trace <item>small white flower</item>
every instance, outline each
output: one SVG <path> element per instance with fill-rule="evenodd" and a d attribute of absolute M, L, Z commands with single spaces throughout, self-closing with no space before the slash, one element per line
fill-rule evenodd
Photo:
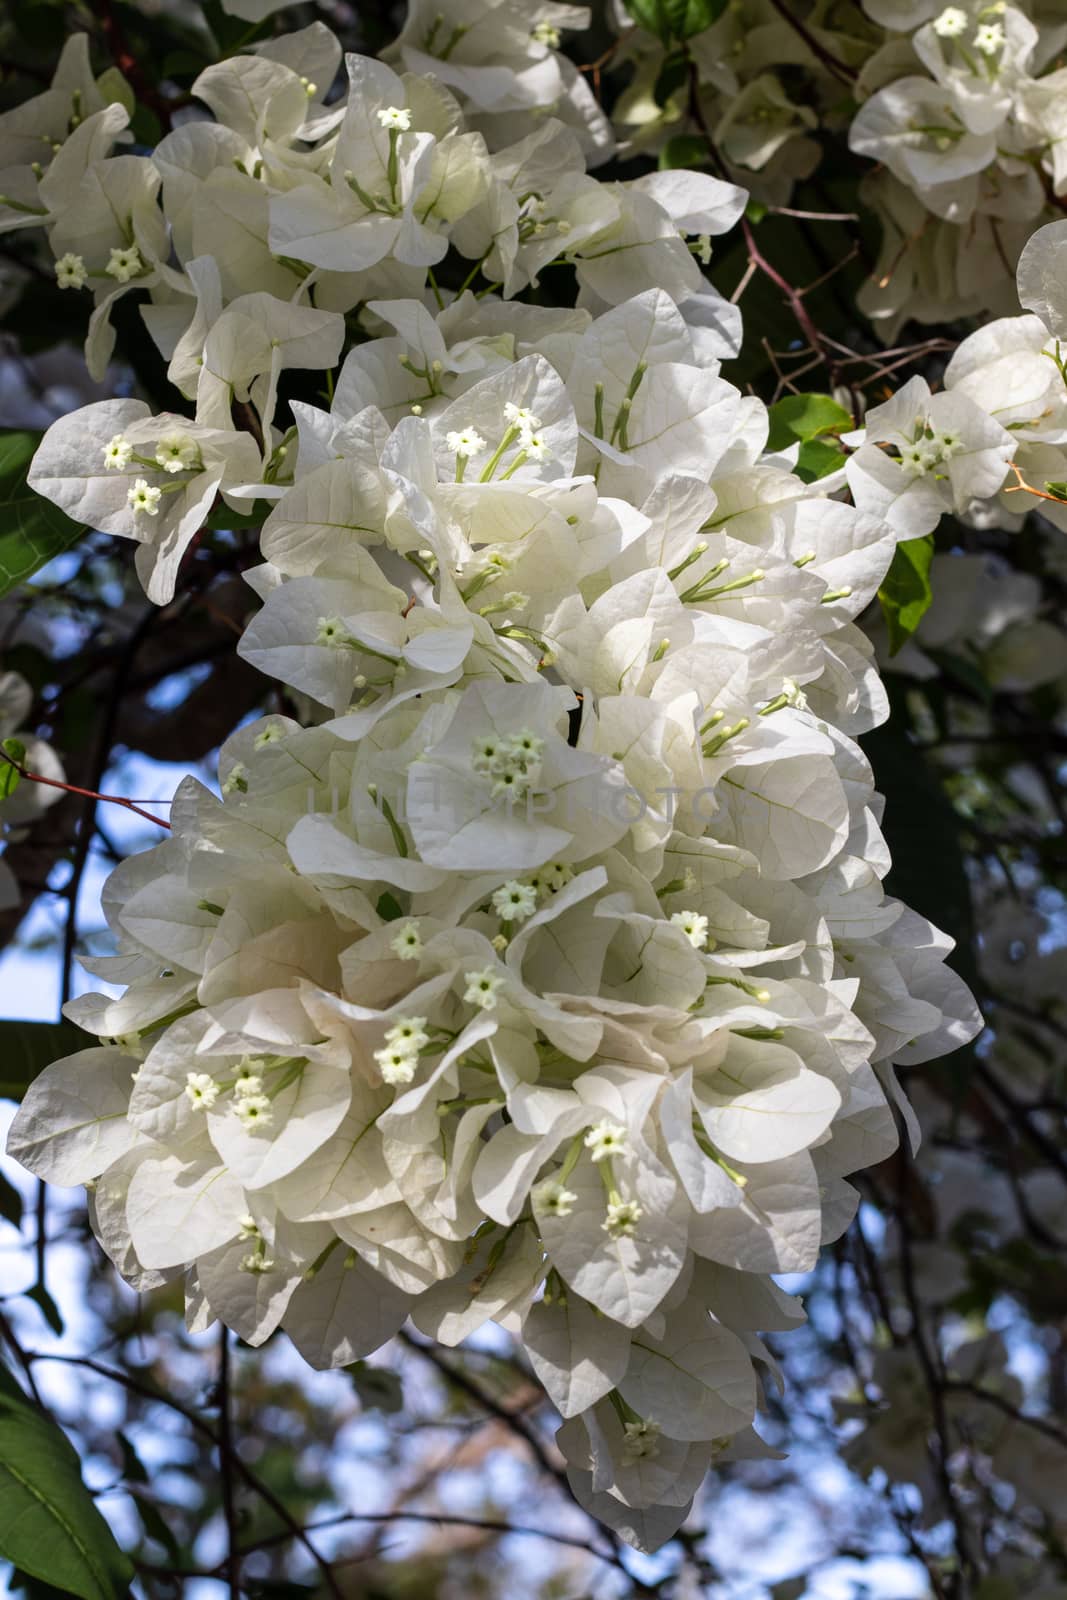
<path fill-rule="evenodd" d="M 491 901 L 494 909 L 503 921 L 523 922 L 537 910 L 537 892 L 534 887 L 516 880 L 509 880 L 492 894 Z"/>
<path fill-rule="evenodd" d="M 545 742 L 544 738 L 528 728 L 524 728 L 506 738 L 504 749 L 506 753 L 504 765 L 516 760 L 528 772 L 536 770 L 539 766 Z"/>
<path fill-rule="evenodd" d="M 418 1051 L 405 1044 L 397 1043 L 388 1045 L 374 1052 L 374 1058 L 378 1065 L 383 1081 L 391 1085 L 411 1083 L 419 1063 Z"/>
<path fill-rule="evenodd" d="M 544 462 L 552 459 L 552 452 L 547 442 L 542 435 L 534 433 L 521 435 L 520 441 L 521 447 L 528 459 L 537 462 Z"/>
<path fill-rule="evenodd" d="M 497 991 L 504 985 L 505 975 L 497 974 L 490 966 L 482 970 L 464 973 L 467 986 L 463 997 L 465 1002 L 487 1011 L 495 1010 Z"/>
<path fill-rule="evenodd" d="M 572 1214 L 579 1197 L 555 1179 L 549 1179 L 534 1188 L 532 1196 L 538 1209 L 563 1219 Z"/>
<path fill-rule="evenodd" d="M 205 1111 L 215 1104 L 219 1093 L 218 1085 L 210 1075 L 203 1073 L 189 1072 L 186 1076 L 184 1091 L 187 1098 L 195 1109 Z"/>
<path fill-rule="evenodd" d="M 931 440 L 921 439 L 902 449 L 900 458 L 901 466 L 910 476 L 923 477 L 940 463 L 941 455 Z"/>
<path fill-rule="evenodd" d="M 240 1099 L 244 1099 L 262 1094 L 263 1085 L 262 1078 L 254 1072 L 248 1072 L 247 1074 L 239 1076 L 234 1084 L 234 1095 Z"/>
<path fill-rule="evenodd" d="M 200 453 L 198 443 L 185 432 L 175 431 L 162 436 L 158 441 L 155 457 L 157 463 L 167 474 L 173 474 L 196 467 L 200 464 Z"/>
<path fill-rule="evenodd" d="M 953 38 L 961 36 L 967 29 L 969 22 L 968 14 L 958 6 L 948 6 L 933 22 L 934 31 L 942 38 Z"/>
<path fill-rule="evenodd" d="M 319 617 L 317 624 L 317 631 L 315 641 L 316 645 L 332 648 L 342 648 L 348 645 L 350 641 L 350 636 L 342 620 L 338 617 Z"/>
<path fill-rule="evenodd" d="M 105 468 L 109 470 L 124 470 L 131 458 L 133 447 L 122 433 L 113 435 L 103 450 Z"/>
<path fill-rule="evenodd" d="M 381 126 L 386 129 L 401 131 L 409 131 L 411 127 L 411 113 L 410 109 L 391 106 L 377 111 L 376 116 Z"/>
<path fill-rule="evenodd" d="M 527 792 L 530 775 L 524 763 L 516 759 L 509 761 L 501 761 L 492 774 L 493 780 L 490 791 L 493 798 L 519 799 Z"/>
<path fill-rule="evenodd" d="M 508 742 L 491 731 L 472 741 L 471 754 L 472 768 L 481 773 L 492 773 L 508 753 Z"/>
<path fill-rule="evenodd" d="M 671 915 L 670 922 L 682 929 L 690 943 L 695 949 L 705 949 L 708 941 L 708 917 L 692 910 L 681 910 Z"/>
<path fill-rule="evenodd" d="M 624 1442 L 622 1454 L 625 1463 L 631 1464 L 641 1459 L 653 1458 L 659 1455 L 659 1437 L 662 1431 L 657 1423 L 643 1420 L 624 1423 Z"/>
<path fill-rule="evenodd" d="M 638 1202 L 630 1200 L 620 1200 L 608 1203 L 606 1219 L 602 1225 L 602 1231 L 606 1232 L 613 1238 L 633 1236 L 636 1224 L 643 1214 L 643 1209 Z"/>
<path fill-rule="evenodd" d="M 485 439 L 471 426 L 459 431 L 453 430 L 446 434 L 446 446 L 449 451 L 465 459 L 478 455 L 487 448 Z"/>
<path fill-rule="evenodd" d="M 87 284 L 88 272 L 84 258 L 79 254 L 68 252 L 55 261 L 55 272 L 59 289 L 81 289 Z"/>
<path fill-rule="evenodd" d="M 137 247 L 133 245 L 128 247 L 111 247 L 108 264 L 105 269 L 106 273 L 121 283 L 125 283 L 145 269 Z"/>
<path fill-rule="evenodd" d="M 245 764 L 237 761 L 231 769 L 225 780 L 221 784 L 221 792 L 223 796 L 227 796 L 235 792 L 246 793 L 248 788 Z"/>
<path fill-rule="evenodd" d="M 241 1260 L 240 1271 L 255 1275 L 264 1274 L 272 1270 L 275 1266 L 275 1261 L 264 1254 L 253 1252 Z"/>
<path fill-rule="evenodd" d="M 534 432 L 542 426 L 541 418 L 536 415 L 528 408 L 518 406 L 512 402 L 506 402 L 504 408 L 504 418 L 511 426 L 515 426 L 526 432 Z"/>
<path fill-rule="evenodd" d="M 154 517 L 158 514 L 162 492 L 159 487 L 149 485 L 145 478 L 137 478 L 126 499 L 135 512 Z"/>
<path fill-rule="evenodd" d="M 531 38 L 536 42 L 553 49 L 559 48 L 561 41 L 560 30 L 548 21 L 539 21 L 531 31 Z"/>
<path fill-rule="evenodd" d="M 252 1129 L 268 1125 L 272 1120 L 272 1111 L 270 1099 L 264 1094 L 252 1093 L 233 1100 L 233 1111 L 244 1127 Z"/>
<path fill-rule="evenodd" d="M 425 1030 L 426 1017 L 402 1017 L 386 1031 L 385 1038 L 387 1044 L 405 1046 L 410 1050 L 418 1052 L 429 1042 L 429 1036 Z"/>
<path fill-rule="evenodd" d="M 613 1156 L 625 1154 L 629 1149 L 627 1134 L 624 1127 L 610 1119 L 605 1119 L 590 1128 L 584 1138 L 584 1147 L 589 1150 L 592 1161 L 596 1163 Z"/>
<path fill-rule="evenodd" d="M 553 894 L 557 892 L 574 878 L 574 868 L 568 864 L 559 862 L 554 862 L 541 869 L 540 877 L 546 889 Z"/>
<path fill-rule="evenodd" d="M 259 1228 L 252 1214 L 245 1214 L 239 1221 L 239 1228 L 238 1239 L 242 1241 L 259 1237 Z"/>
<path fill-rule="evenodd" d="M 284 727 L 278 723 L 270 722 L 260 729 L 253 738 L 253 749 L 260 750 L 269 745 L 277 743 L 284 739 L 286 731 Z"/>
<path fill-rule="evenodd" d="M 389 942 L 392 950 L 400 960 L 416 960 L 421 956 L 423 948 L 421 936 L 415 923 L 408 921 L 392 937 Z"/>
<path fill-rule="evenodd" d="M 808 704 L 807 697 L 795 680 L 788 678 L 783 680 L 781 692 L 786 698 L 788 704 L 797 709 L 802 710 L 806 709 Z"/>
<path fill-rule="evenodd" d="M 933 444 L 942 459 L 947 459 L 957 454 L 965 448 L 963 440 L 959 434 L 950 432 L 944 433 L 939 432 L 934 434 Z"/>
<path fill-rule="evenodd" d="M 997 54 L 1005 42 L 1005 31 L 1003 25 L 998 22 L 992 22 L 979 25 L 974 37 L 974 45 L 982 53 L 990 57 Z"/>

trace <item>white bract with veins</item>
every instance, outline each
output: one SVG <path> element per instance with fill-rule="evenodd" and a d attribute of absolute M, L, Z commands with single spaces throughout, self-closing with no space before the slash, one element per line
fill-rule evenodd
<path fill-rule="evenodd" d="M 221 748 L 218 795 L 188 777 L 177 789 L 167 840 L 115 868 L 104 901 L 117 952 L 85 963 L 111 990 L 73 1000 L 67 1013 L 101 1043 L 45 1070 L 24 1099 L 8 1148 L 42 1178 L 90 1186 L 100 1243 L 136 1288 L 181 1280 L 196 1325 L 217 1316 L 255 1345 L 281 1327 L 314 1366 L 345 1366 L 379 1348 L 410 1318 L 424 1334 L 454 1345 L 493 1319 L 519 1339 L 564 1421 L 558 1440 L 579 1500 L 631 1542 L 650 1549 L 676 1531 L 712 1462 L 760 1453 L 755 1335 L 802 1319 L 771 1275 L 808 1270 L 856 1209 L 848 1175 L 886 1159 L 896 1146 L 894 1059 L 929 1060 L 972 1037 L 979 1021 L 938 932 L 882 891 L 890 863 L 873 776 L 857 741 L 888 707 L 858 616 L 883 583 L 897 544 L 1000 493 L 1016 450 L 1062 444 L 1036 320 L 1024 317 L 1018 347 L 1031 353 L 1008 415 L 981 370 L 1015 349 L 1010 332 L 966 355 L 941 394 L 917 379 L 870 413 L 844 476 L 808 484 L 768 442 L 767 410 L 719 370 L 737 349 L 741 321 L 700 270 L 746 204 L 744 190 L 705 173 L 670 170 L 603 183 L 588 169 L 612 144 L 590 89 L 558 51 L 559 31 L 584 24 L 577 7 L 415 3 L 386 63 L 350 55 L 334 99 L 341 50 L 321 23 L 206 69 L 193 91 L 212 114 L 178 125 L 149 156 L 109 155 L 118 117 L 64 179 L 80 129 L 62 141 L 40 191 L 61 282 L 100 296 L 94 351 L 112 296 L 134 293 L 185 409 L 154 417 L 139 399 L 109 399 L 60 419 L 43 438 L 29 481 L 74 518 L 133 541 L 149 598 L 166 605 L 183 586 L 186 551 L 255 507 L 263 516 L 240 651 L 296 712 L 242 725 Z M 945 117 L 948 145 L 894 136 L 895 101 L 871 99 L 857 123 L 898 180 L 969 191 L 996 141 L 982 107 L 1015 84 L 1020 36 L 1009 11 L 974 44 L 990 66 L 982 105 L 946 53 L 942 75 L 896 87 L 908 115 Z M 767 84 L 752 101 L 790 124 L 766 163 L 805 125 Z M 960 35 L 954 17 L 928 15 L 945 52 Z M 573 283 L 578 304 L 543 304 Z"/>

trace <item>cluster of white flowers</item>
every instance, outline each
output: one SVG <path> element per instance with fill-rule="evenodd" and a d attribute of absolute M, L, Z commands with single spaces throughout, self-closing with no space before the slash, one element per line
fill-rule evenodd
<path fill-rule="evenodd" d="M 470 4 L 462 8 L 477 20 L 445 19 L 437 7 L 416 6 L 393 52 L 400 73 L 383 61 L 349 55 L 347 96 L 324 104 L 342 61 L 337 39 L 320 23 L 232 56 L 200 73 L 192 92 L 214 117 L 186 120 L 146 155 L 114 154 L 126 134 L 128 107 L 116 74 L 94 82 L 88 67 L 87 35 L 74 35 L 65 47 L 52 88 L 0 118 L 0 138 L 13 159 L 2 175 L 0 229 L 46 227 L 61 288 L 92 290 L 95 302 L 85 353 L 91 373 L 101 377 L 115 342 L 109 318 L 117 298 L 137 290 L 150 296 L 142 310 L 146 326 L 170 363 L 170 379 L 205 412 L 204 385 L 241 393 L 244 364 L 258 358 L 258 348 L 302 341 L 261 324 L 250 294 L 268 294 L 290 307 L 343 313 L 381 295 L 420 294 L 451 246 L 472 263 L 471 280 L 479 274 L 510 299 L 552 265 L 565 264 L 577 270 L 581 305 L 595 311 L 620 302 L 638 283 L 658 283 L 680 306 L 710 356 L 735 352 L 740 320 L 701 274 L 693 252 L 735 223 L 745 198 L 733 185 L 695 173 L 661 174 L 602 184 L 585 170 L 603 116 L 575 70 L 518 22 L 519 6 Z M 572 113 L 530 118 L 530 131 L 516 140 L 518 104 Z M 508 39 L 522 33 L 533 56 L 530 72 L 516 70 Z M 492 113 L 468 123 L 453 90 Z M 244 322 L 217 324 L 223 307 L 239 302 Z M 541 7 L 546 13 L 565 12 L 571 27 L 585 15 L 577 7 Z M 507 142 L 490 145 L 478 127 L 483 120 Z M 282 353 L 279 364 L 302 364 L 303 348 Z M 493 65 L 479 65 L 479 51 L 493 47 Z M 255 322 L 256 357 L 244 349 Z"/>
<path fill-rule="evenodd" d="M 896 326 L 907 316 L 928 320 L 1014 308 L 1012 269 L 1033 228 L 1056 213 L 1055 197 L 1067 192 L 1067 167 L 1061 147 L 1067 132 L 1067 77 L 1059 59 L 1067 34 L 1062 15 L 1045 21 L 1040 4 L 974 0 L 943 6 L 930 0 L 863 0 L 867 12 L 890 30 L 889 36 L 864 64 L 859 86 L 867 95 L 849 129 L 851 149 L 879 163 L 882 169 L 867 180 L 862 193 L 883 221 L 883 254 L 861 302 L 863 310 Z"/>
<path fill-rule="evenodd" d="M 863 429 L 844 437 L 853 450 L 843 471 L 856 506 L 885 520 L 905 539 L 932 533 L 944 512 L 952 512 L 973 525 L 1017 529 L 1028 511 L 1038 508 L 1049 521 L 1067 532 L 1067 249 L 1067 222 L 1041 227 L 1026 244 L 1018 268 L 1018 299 L 1030 314 L 996 319 L 963 339 L 944 369 L 943 389 L 933 394 L 925 378 L 913 377 L 890 400 L 867 411 Z"/>
<path fill-rule="evenodd" d="M 84 964 L 125 994 L 76 999 L 68 1014 L 101 1041 L 38 1078 L 12 1126 L 10 1151 L 50 1182 L 91 1185 L 95 1232 L 125 1278 L 143 1288 L 181 1276 L 194 1328 L 218 1316 L 254 1344 L 282 1326 L 313 1365 L 346 1364 L 375 1350 L 410 1317 L 425 1334 L 455 1344 L 491 1318 L 515 1333 L 564 1420 L 558 1439 L 580 1501 L 637 1546 L 653 1548 L 678 1528 L 711 1462 L 766 1450 L 753 1429 L 760 1370 L 775 1371 L 759 1332 L 792 1327 L 804 1314 L 771 1275 L 808 1270 L 855 1213 L 850 1175 L 896 1146 L 894 1062 L 924 1062 L 974 1035 L 971 997 L 943 961 L 951 942 L 882 890 L 889 864 L 870 767 L 855 740 L 887 713 L 871 645 L 856 625 L 907 532 L 895 492 L 852 506 L 792 472 L 795 453 L 769 454 L 767 410 L 718 372 L 737 335 L 685 238 L 725 232 L 745 202 L 732 185 L 689 171 L 600 184 L 585 168 L 597 139 L 543 114 L 516 145 L 495 140 L 548 77 L 573 122 L 589 104 L 551 45 L 559 7 L 468 6 L 460 23 L 436 3 L 415 9 L 389 65 L 349 56 L 347 98 L 325 103 L 340 51 L 320 24 L 206 70 L 195 89 L 217 118 L 183 124 L 149 157 L 107 155 L 123 107 L 91 108 L 35 184 L 66 280 L 101 272 L 93 351 L 115 294 L 147 288 L 146 320 L 195 416 L 152 415 L 140 400 L 104 400 L 54 423 L 36 456 L 30 482 L 76 518 L 138 542 L 138 569 L 153 600 L 172 597 L 182 554 L 214 505 L 271 502 L 250 584 L 260 604 L 238 647 L 299 710 L 243 726 L 222 748 L 219 799 L 190 778 L 176 792 L 168 840 L 115 869 L 104 897 L 118 952 Z M 893 426 L 900 464 L 871 444 L 854 457 L 877 487 L 871 455 L 938 493 L 991 494 L 1006 462 L 998 425 L 961 401 L 910 397 Z M 292 426 L 275 426 L 279 385 L 292 367 L 330 374 L 328 409 L 292 399 Z M 513 299 L 558 261 L 575 269 L 578 305 L 558 308 Z M 452 246 L 487 284 L 443 293 L 432 272 Z M 490 11 L 517 41 L 503 76 L 477 25 Z M 96 117 L 75 181 L 55 171 Z"/>
<path fill-rule="evenodd" d="M 860 294 L 860 307 L 892 334 L 908 317 L 929 321 L 1013 309 L 1012 271 L 1032 229 L 1056 215 L 1067 189 L 1067 69 L 1062 64 L 1067 22 L 1062 6 L 1039 0 L 963 0 L 862 0 L 861 6 L 775 5 L 772 0 L 730 0 L 713 23 L 685 42 L 701 117 L 726 169 L 766 204 L 788 204 L 794 183 L 812 176 L 822 161 L 821 132 L 847 133 L 852 151 L 878 165 L 861 186 L 862 199 L 882 224 L 881 258 Z M 671 47 L 638 27 L 621 0 L 615 0 L 615 21 L 621 37 L 615 60 L 636 69 L 614 111 L 623 155 L 661 148 L 674 134 L 693 131 L 693 82 L 689 72 L 670 73 Z"/>

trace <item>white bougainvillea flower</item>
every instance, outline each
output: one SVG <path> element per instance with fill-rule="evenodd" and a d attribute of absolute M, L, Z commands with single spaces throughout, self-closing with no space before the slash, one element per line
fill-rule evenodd
<path fill-rule="evenodd" d="M 181 559 L 216 500 L 229 486 L 258 477 L 260 453 L 251 435 L 212 429 L 180 417 L 163 415 L 155 419 L 141 400 L 99 401 L 58 421 L 48 430 L 31 467 L 30 484 L 76 520 L 138 542 L 137 568 L 150 598 L 161 604 L 172 598 Z M 180 433 L 187 462 L 176 472 L 160 466 L 157 457 L 164 439 Z"/>
<path fill-rule="evenodd" d="M 55 87 L 3 120 L 16 165 L 0 179 L 0 226 L 45 226 L 60 287 L 94 290 L 89 356 L 107 361 L 111 304 L 130 291 L 192 418 L 115 399 L 64 416 L 44 435 L 29 482 L 80 522 L 137 542 L 136 567 L 152 601 L 172 599 L 183 554 L 220 513 L 267 502 L 239 654 L 285 691 L 287 708 L 242 725 L 221 746 L 217 794 L 190 777 L 177 790 L 166 840 L 115 868 L 102 899 L 115 951 L 85 961 L 102 986 L 66 1009 L 99 1042 L 38 1077 L 12 1124 L 10 1152 L 51 1182 L 92 1185 L 92 1227 L 125 1279 L 143 1289 L 184 1277 L 191 1327 L 219 1318 L 256 1346 L 281 1328 L 314 1366 L 345 1366 L 381 1347 L 409 1317 L 427 1337 L 456 1344 L 494 1318 L 518 1338 L 564 1422 L 558 1441 L 580 1503 L 635 1545 L 652 1549 L 679 1528 L 711 1464 L 768 1453 L 753 1428 L 765 1334 L 802 1320 L 772 1275 L 810 1271 L 859 1203 L 848 1175 L 890 1157 L 906 1106 L 892 1063 L 922 1063 L 972 1038 L 980 1023 L 937 931 L 882 891 L 890 861 L 872 771 L 855 740 L 888 713 L 872 647 L 855 621 L 882 585 L 899 541 L 930 531 L 943 513 L 982 518 L 1017 465 L 1067 479 L 1067 398 L 1057 360 L 1061 223 L 1039 233 L 1022 259 L 1021 294 L 1036 315 L 1000 319 L 965 341 L 938 392 L 914 378 L 844 437 L 845 467 L 811 484 L 794 470 L 798 447 L 768 450 L 768 410 L 718 369 L 740 347 L 741 319 L 702 271 L 748 201 L 733 183 L 671 167 L 603 183 L 589 168 L 614 142 L 588 83 L 558 47 L 585 12 L 548 1 L 414 0 L 388 61 L 348 56 L 321 24 L 268 38 L 205 69 L 193 87 L 201 108 L 146 155 L 112 154 L 127 112 L 92 85 L 85 44 L 67 47 Z M 900 31 L 859 79 L 851 145 L 886 169 L 865 181 L 888 238 L 866 302 L 891 319 L 985 311 L 989 265 L 1016 252 L 1063 174 L 1056 72 L 1041 75 L 1027 18 L 931 0 L 863 0 L 872 23 Z M 812 161 L 816 98 L 795 102 L 732 10 L 692 44 L 691 67 L 728 159 L 752 171 L 761 203 L 781 206 Z M 1002 588 L 998 626 L 977 639 L 996 683 L 1047 682 L 1063 641 L 1026 594 Z M 655 154 L 678 129 L 687 89 L 662 101 L 660 46 L 629 27 L 634 76 L 618 107 L 636 150 Z M 930 612 L 934 643 L 961 636 L 972 616 L 966 566 L 955 610 Z M 270 14 L 272 0 L 226 0 L 250 22 Z M 4 732 L 30 713 L 17 683 Z M 22 783 L 0 820 L 24 820 Z"/>

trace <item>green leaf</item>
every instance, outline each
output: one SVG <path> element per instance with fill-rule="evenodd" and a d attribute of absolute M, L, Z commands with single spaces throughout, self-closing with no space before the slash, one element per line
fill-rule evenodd
<path fill-rule="evenodd" d="M 105 70 L 96 80 L 96 86 L 102 97 L 105 105 L 111 103 L 120 103 L 129 116 L 133 116 L 136 105 L 136 99 L 133 89 L 119 68 L 113 65 Z"/>
<path fill-rule="evenodd" d="M 137 144 L 152 149 L 160 142 L 163 136 L 163 129 L 159 117 L 148 107 L 141 103 L 138 103 L 131 118 L 130 129 Z"/>
<path fill-rule="evenodd" d="M 661 170 L 674 169 L 692 169 L 707 165 L 709 154 L 707 142 L 704 138 L 693 135 L 678 135 L 666 141 L 659 154 L 658 165 Z"/>
<path fill-rule="evenodd" d="M 384 921 L 388 922 L 397 919 L 403 915 L 402 907 L 395 897 L 386 890 L 380 896 L 376 906 L 377 913 Z"/>
<path fill-rule="evenodd" d="M 710 27 L 726 10 L 728 0 L 624 0 L 628 12 L 635 22 L 657 37 L 666 45 L 683 42 Z"/>
<path fill-rule="evenodd" d="M 123 1477 L 128 1484 L 145 1484 L 149 1482 L 148 1474 L 131 1440 L 123 1431 L 118 1430 L 115 1435 L 122 1455 Z"/>
<path fill-rule="evenodd" d="M 30 1576 L 82 1600 L 123 1600 L 134 1571 L 81 1479 L 77 1454 L 56 1424 L 25 1395 L 6 1368 L 0 1367 L 0 1554 Z"/>
<path fill-rule="evenodd" d="M 205 525 L 209 530 L 227 532 L 260 527 L 272 509 L 270 504 L 261 500 L 256 500 L 251 511 L 234 511 L 221 502 L 216 505 L 205 520 Z"/>
<path fill-rule="evenodd" d="M 57 1337 L 62 1336 L 65 1326 L 60 1312 L 53 1298 L 46 1288 L 43 1283 L 38 1283 L 32 1289 L 25 1292 L 25 1297 L 37 1305 L 49 1326 Z"/>
<path fill-rule="evenodd" d="M 0 1173 L 0 1216 L 17 1229 L 21 1227 L 22 1215 L 22 1197 L 20 1193 L 1 1171 Z"/>
<path fill-rule="evenodd" d="M 846 456 L 836 443 L 823 439 L 808 439 L 802 444 L 797 458 L 796 471 L 803 481 L 810 483 L 835 471 L 845 462 Z"/>
<path fill-rule="evenodd" d="M 30 1575 L 16 1568 L 9 1579 L 9 1589 L 12 1594 L 18 1593 L 25 1596 L 27 1600 L 64 1600 L 67 1592 Z"/>
<path fill-rule="evenodd" d="M 992 688 L 978 664 L 967 657 L 954 652 L 937 649 L 928 649 L 926 653 L 945 675 L 984 704 L 991 705 L 993 700 Z"/>
<path fill-rule="evenodd" d="M 0 762 L 0 801 L 6 800 L 14 793 L 23 778 L 17 767 L 24 764 L 26 755 L 26 746 L 20 739 L 9 737 L 0 741 L 0 748 L 10 760 Z"/>
<path fill-rule="evenodd" d="M 886 797 L 884 828 L 893 864 L 885 883 L 887 891 L 947 932 L 958 944 L 947 963 L 974 989 L 979 988 L 975 957 L 975 935 L 971 894 L 961 838 L 961 821 L 935 770 L 909 736 L 908 680 L 891 673 L 886 680 L 892 711 L 886 722 L 861 738 L 862 745 L 873 766 L 877 790 Z"/>
<path fill-rule="evenodd" d="M 1047 493 L 1060 500 L 1067 502 L 1067 482 L 1052 482 L 1050 481 L 1045 483 L 1044 488 Z"/>
<path fill-rule="evenodd" d="M 162 1515 L 157 1505 L 143 1491 L 135 1489 L 130 1494 L 139 1515 L 146 1536 L 161 1545 L 173 1566 L 180 1567 L 182 1563 L 182 1553 L 178 1541 Z"/>
<path fill-rule="evenodd" d="M 87 1046 L 87 1036 L 70 1022 L 51 1023 L 15 1020 L 0 1021 L 0 1097 L 20 1101 L 27 1087 L 48 1064 Z"/>
<path fill-rule="evenodd" d="M 655 81 L 653 89 L 653 98 L 658 107 L 666 107 L 674 94 L 686 84 L 688 73 L 688 58 L 684 50 L 672 50 L 665 58 Z"/>
<path fill-rule="evenodd" d="M 367 1410 L 377 1410 L 387 1413 L 398 1413 L 403 1407 L 403 1392 L 401 1382 L 397 1375 L 385 1368 L 373 1366 L 360 1359 L 344 1368 L 351 1378 L 363 1408 Z"/>
<path fill-rule="evenodd" d="M 814 439 L 821 435 L 838 432 L 853 427 L 853 420 L 849 412 L 829 395 L 819 394 L 788 395 L 769 409 L 770 430 L 768 440 L 768 450 L 775 451 L 785 449 L 799 440 L 803 443 Z"/>
<path fill-rule="evenodd" d="M 897 545 L 889 570 L 878 593 L 881 608 L 889 630 L 890 654 L 895 655 L 915 632 L 933 597 L 930 581 L 930 572 L 934 549 L 933 534 L 921 538 L 905 541 Z"/>
<path fill-rule="evenodd" d="M 28 487 L 25 477 L 41 436 L 37 433 L 0 431 L 0 597 L 29 578 L 49 561 L 74 545 L 83 535 L 85 528 Z"/>

